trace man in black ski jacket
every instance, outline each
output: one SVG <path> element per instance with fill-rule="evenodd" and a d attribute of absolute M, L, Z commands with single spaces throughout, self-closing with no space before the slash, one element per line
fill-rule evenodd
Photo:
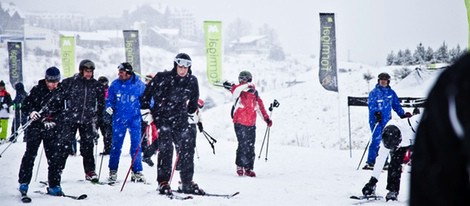
<path fill-rule="evenodd" d="M 65 109 L 63 113 L 64 121 L 62 125 L 62 137 L 65 144 L 71 146 L 61 153 L 63 160 L 62 167 L 65 167 L 66 161 L 73 143 L 78 129 L 80 136 L 80 153 L 83 158 L 83 163 L 86 180 L 96 182 L 98 181 L 98 177 L 95 171 L 94 146 L 97 142 L 98 137 L 97 126 L 98 121 L 102 121 L 105 103 L 104 94 L 105 96 L 104 88 L 93 76 L 95 65 L 91 60 L 85 59 L 80 62 L 79 67 L 79 72 L 73 76 L 63 80 L 63 94 L 65 101 Z"/>
<path fill-rule="evenodd" d="M 442 72 L 429 94 L 425 105 L 425 109 L 416 134 L 416 142 L 413 148 L 410 196 L 410 205 L 415 206 L 421 206 L 444 205 L 448 206 L 459 205 L 470 205 L 470 183 L 469 179 L 470 165 L 470 109 L 466 108 L 470 105 L 470 68 L 470 56 L 468 53 L 453 65 Z"/>
<path fill-rule="evenodd" d="M 28 137 L 26 144 L 26 149 L 21 162 L 18 182 L 20 183 L 19 190 L 22 195 L 26 195 L 31 178 L 35 159 L 37 155 L 38 149 L 42 141 L 48 164 L 48 185 L 47 192 L 52 195 L 61 196 L 63 193 L 60 185 L 61 179 L 61 170 L 60 161 L 58 153 L 60 149 L 61 145 L 57 144 L 59 137 L 59 128 L 57 125 L 60 121 L 60 115 L 63 110 L 63 105 L 59 94 L 60 90 L 60 72 L 58 68 L 54 67 L 50 67 L 46 71 L 45 79 L 39 80 L 38 84 L 32 88 L 29 95 L 24 100 L 22 111 L 29 115 L 31 123 L 26 129 L 26 134 Z"/>
<path fill-rule="evenodd" d="M 25 90 L 24 87 L 23 83 L 19 82 L 15 84 L 16 95 L 13 101 L 13 108 L 15 112 L 15 117 L 14 115 L 13 123 L 11 129 L 11 133 L 13 134 L 17 131 L 20 126 L 25 124 L 27 121 L 27 114 L 21 111 L 23 105 L 23 101 L 28 94 Z M 17 136 L 12 136 L 9 141 L 16 141 Z M 26 142 L 27 137 L 25 134 L 23 137 L 23 141 Z"/>
<path fill-rule="evenodd" d="M 159 72 L 146 87 L 142 100 L 141 109 L 143 120 L 149 125 L 154 119 L 159 132 L 158 143 L 159 147 L 158 162 L 158 170 L 157 180 L 159 184 L 159 190 L 161 194 L 171 194 L 171 189 L 169 183 L 172 170 L 173 143 L 177 150 L 177 163 L 180 167 L 181 188 L 178 189 L 185 193 L 200 194 L 204 194 L 203 190 L 199 188 L 197 184 L 193 182 L 194 166 L 194 156 L 196 141 L 195 137 L 191 135 L 192 129 L 189 123 L 196 118 L 196 112 L 198 105 L 199 91 L 197 78 L 191 74 L 191 57 L 183 52 L 175 56 L 173 69 L 170 71 Z M 150 104 L 152 98 L 155 101 L 150 114 Z"/>

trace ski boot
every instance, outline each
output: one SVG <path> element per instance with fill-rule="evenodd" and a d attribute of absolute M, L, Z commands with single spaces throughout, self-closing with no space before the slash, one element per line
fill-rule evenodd
<path fill-rule="evenodd" d="M 396 201 L 397 201 L 398 192 L 393 191 L 389 191 L 391 192 L 387 193 L 386 198 L 385 196 L 387 203 L 389 200 Z"/>
<path fill-rule="evenodd" d="M 374 164 L 372 164 L 366 163 L 366 165 L 361 169 L 366 170 L 373 170 L 374 168 Z"/>
<path fill-rule="evenodd" d="M 108 180 L 110 183 L 115 183 L 117 180 L 117 171 L 115 170 L 110 170 Z"/>
<path fill-rule="evenodd" d="M 256 177 L 256 173 L 252 170 L 247 168 L 245 168 L 245 170 L 244 174 L 247 176 L 252 177 Z"/>
<path fill-rule="evenodd" d="M 192 181 L 190 183 L 186 183 L 180 184 L 180 186 L 178 188 L 178 192 L 187 194 L 204 195 L 205 195 L 205 191 L 200 188 L 199 188 L 198 184 L 197 184 Z"/>
<path fill-rule="evenodd" d="M 150 167 L 153 167 L 154 166 L 154 162 L 152 161 L 150 157 L 145 157 L 147 158 L 143 158 L 142 161 L 143 162 L 147 163 Z"/>
<path fill-rule="evenodd" d="M 244 168 L 239 166 L 237 166 L 237 168 L 236 172 L 238 175 L 239 176 L 243 176 L 244 172 L 244 170 L 243 172 Z"/>
<path fill-rule="evenodd" d="M 99 181 L 98 178 L 97 174 L 93 171 L 89 171 L 88 173 L 87 171 L 85 178 L 88 181 L 92 181 L 90 182 L 97 183 Z"/>
<path fill-rule="evenodd" d="M 19 192 L 20 190 L 21 195 L 26 195 L 28 191 L 29 185 L 25 183 L 21 183 L 19 187 Z"/>
<path fill-rule="evenodd" d="M 144 176 L 140 171 L 138 172 L 132 172 L 131 178 L 131 182 L 138 182 L 145 183 L 146 181 Z"/>
<path fill-rule="evenodd" d="M 55 186 L 53 187 L 49 187 L 47 188 L 47 192 L 49 195 L 58 196 L 63 196 L 64 194 L 61 187 L 59 186 Z"/>
<path fill-rule="evenodd" d="M 371 177 L 371 178 L 367 184 L 363 187 L 362 192 L 364 196 L 368 196 L 375 195 L 375 192 L 376 184 L 378 181 L 375 177 Z"/>
<path fill-rule="evenodd" d="M 164 181 L 164 182 L 159 183 L 159 185 L 157 189 L 158 190 L 160 194 L 165 195 L 172 195 L 172 193 L 170 185 L 169 186 L 168 182 Z"/>

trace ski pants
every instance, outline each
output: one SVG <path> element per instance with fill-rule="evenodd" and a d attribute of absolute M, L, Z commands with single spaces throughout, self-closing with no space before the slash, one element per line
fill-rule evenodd
<path fill-rule="evenodd" d="M 48 182 L 50 187 L 60 186 L 61 178 L 61 172 L 60 161 L 58 153 L 59 147 L 60 144 L 57 143 L 58 137 L 58 127 L 53 128 L 48 130 L 41 128 L 29 128 L 25 131 L 29 137 L 26 143 L 26 150 L 23 156 L 20 167 L 19 173 L 19 177 L 18 181 L 20 184 L 24 183 L 29 184 L 31 181 L 34 164 L 41 141 L 43 142 L 44 151 L 47 159 L 48 167 Z"/>
<path fill-rule="evenodd" d="M 118 170 L 121 152 L 125 136 L 127 130 L 129 130 L 130 138 L 130 144 L 131 142 L 129 153 L 132 159 L 135 156 L 134 162 L 132 166 L 132 172 L 140 172 L 143 170 L 142 163 L 142 154 L 140 146 L 142 138 L 141 135 L 141 120 L 140 115 L 138 117 L 134 117 L 127 119 L 114 117 L 112 129 L 113 129 L 112 140 L 112 145 L 111 149 L 109 162 L 108 166 L 110 170 Z"/>
<path fill-rule="evenodd" d="M 370 144 L 368 154 L 367 163 L 374 165 L 376 161 L 376 159 L 382 138 L 382 131 L 386 123 L 383 125 L 379 123 L 377 126 L 377 127 L 372 135 L 371 143 Z M 375 124 L 371 124 L 371 131 L 375 130 L 374 129 Z"/>
<path fill-rule="evenodd" d="M 254 169 L 255 153 L 256 128 L 256 126 L 247 126 L 235 123 L 234 126 L 235 132 L 237 137 L 238 145 L 236 152 L 236 159 L 235 161 L 236 165 L 247 169 Z"/>
<path fill-rule="evenodd" d="M 7 136 L 8 119 L 9 118 L 1 118 L 0 121 L 0 126 L 1 130 L 0 135 L 0 140 L 6 140 Z"/>
<path fill-rule="evenodd" d="M 178 168 L 180 171 L 180 176 L 182 184 L 188 184 L 192 182 L 194 173 L 194 157 L 196 141 L 195 136 L 195 132 L 196 130 L 195 125 L 189 125 L 185 119 L 184 122 L 180 122 L 180 124 L 166 123 L 158 123 L 157 125 L 159 133 L 158 142 L 159 149 L 157 167 L 157 181 L 160 183 L 169 181 L 172 174 L 173 144 L 175 145 L 177 153 L 176 163 Z"/>
<path fill-rule="evenodd" d="M 94 146 L 94 140 L 98 137 L 98 133 L 96 131 L 94 124 L 88 123 L 82 123 L 84 124 L 67 122 L 62 124 L 62 143 L 64 146 L 60 148 L 63 149 L 60 153 L 62 157 L 62 169 L 66 168 L 65 167 L 67 158 L 71 153 L 73 142 L 75 138 L 78 129 L 80 136 L 79 144 L 80 142 L 80 153 L 83 158 L 83 162 L 84 172 L 86 173 L 91 171 L 95 171 Z"/>
<path fill-rule="evenodd" d="M 387 183 L 386 189 L 390 191 L 399 192 L 400 187 L 400 183 L 402 171 L 402 165 L 404 157 L 407 151 L 410 147 L 408 146 L 406 147 L 400 147 L 390 153 L 391 156 L 390 161 L 390 166 L 388 170 Z"/>

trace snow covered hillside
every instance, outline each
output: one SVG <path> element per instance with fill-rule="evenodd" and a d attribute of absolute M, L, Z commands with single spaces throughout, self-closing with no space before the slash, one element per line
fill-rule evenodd
<path fill-rule="evenodd" d="M 235 82 L 240 71 L 249 69 L 253 74 L 253 79 L 267 108 L 276 98 L 281 105 L 272 112 L 273 126 L 270 131 L 269 147 L 264 146 L 263 154 L 259 154 L 266 127 L 261 118 L 258 119 L 257 130 L 256 155 L 261 157 L 255 163 L 256 178 L 238 177 L 235 172 L 235 150 L 237 144 L 230 117 L 231 97 L 227 91 L 222 88 L 208 85 L 205 76 L 205 56 L 193 56 L 193 72 L 199 79 L 202 99 L 212 98 L 216 106 L 202 111 L 204 128 L 212 136 L 217 139 L 215 156 L 203 135 L 198 135 L 197 146 L 199 159 L 194 160 L 196 165 L 194 179 L 205 191 L 213 193 L 231 193 L 239 190 L 241 194 L 231 199 L 200 197 L 185 201 L 171 200 L 156 193 L 156 168 L 144 165 L 144 174 L 151 185 L 146 185 L 127 182 L 123 192 L 119 192 L 121 186 L 93 185 L 82 181 L 84 176 L 81 156 L 70 157 L 63 173 L 62 185 L 64 192 L 73 195 L 87 193 L 89 197 L 85 200 L 79 201 L 63 198 L 44 196 L 31 191 L 46 189 L 38 182 L 47 179 L 47 165 L 43 156 L 36 181 L 34 181 L 40 153 L 37 158 L 30 190 L 34 205 L 113 205 L 142 204 L 181 205 L 341 205 L 350 205 L 358 202 L 347 198 L 351 195 L 359 195 L 363 186 L 369 179 L 371 171 L 355 170 L 364 148 L 370 137 L 370 132 L 367 121 L 367 107 L 352 107 L 348 109 L 347 96 L 359 96 L 366 97 L 368 92 L 376 84 L 376 76 L 381 72 L 393 73 L 396 68 L 388 67 L 379 68 L 359 63 L 345 62 L 338 62 L 339 93 L 326 91 L 320 84 L 318 78 L 318 60 L 305 56 L 289 56 L 285 62 L 272 62 L 263 57 L 248 55 L 224 56 L 223 78 Z M 0 205 L 20 205 L 17 179 L 19 166 L 25 147 L 20 137 L 19 142 L 12 145 L 0 158 L 0 179 Z M 392 79 L 391 85 L 400 97 L 425 97 L 441 70 L 423 71 L 414 71 L 406 78 L 398 82 Z M 60 65 L 59 58 L 45 58 L 28 55 L 23 65 L 25 82 L 27 91 L 42 77 L 46 68 L 53 65 Z M 174 54 L 161 50 L 144 47 L 142 52 L 143 74 L 152 73 L 171 68 Z M 124 57 L 122 53 L 112 49 L 100 51 L 95 77 L 105 75 L 112 80 L 117 77 L 117 66 Z M 398 202 L 378 201 L 369 205 L 405 205 L 408 198 L 409 168 L 406 168 L 402 179 L 402 187 Z M 117 180 L 123 181 L 130 164 L 131 157 L 123 152 Z M 386 173 L 382 174 L 377 187 L 377 194 L 386 195 Z M 7 89 L 15 96 L 14 92 L 8 82 L 8 70 L 0 69 L 0 79 L 7 80 Z M 107 155 L 104 159 L 100 180 L 108 177 Z M 352 158 L 349 152 L 349 124 L 348 111 L 350 114 L 352 149 Z M 374 77 L 369 84 L 362 77 L 368 72 Z M 177 174 L 173 179 L 172 187 L 176 189 L 179 178 Z M 77 49 L 78 55 L 85 58 L 88 51 Z M 6 62 L 6 51 L 0 50 L 1 61 Z M 129 148 L 129 141 L 127 137 L 123 149 Z M 267 162 L 264 159 L 267 148 L 269 153 Z M 97 158 L 97 172 L 102 158 Z M 301 83 L 289 85 L 294 80 Z M 99 152 L 102 148 L 102 142 L 100 138 Z M 4 149 L 7 145 L 0 145 L 0 150 Z"/>

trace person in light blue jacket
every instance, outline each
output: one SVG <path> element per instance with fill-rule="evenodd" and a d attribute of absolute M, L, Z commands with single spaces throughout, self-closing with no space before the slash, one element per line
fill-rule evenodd
<path fill-rule="evenodd" d="M 380 73 L 378 76 L 378 82 L 373 90 L 369 93 L 368 100 L 369 120 L 370 128 L 373 133 L 371 142 L 369 148 L 368 156 L 366 164 L 362 169 L 367 169 L 372 170 L 374 166 L 381 140 L 382 131 L 385 126 L 392 116 L 391 110 L 393 109 L 399 117 L 403 118 L 412 116 L 411 113 L 404 111 L 400 104 L 399 98 L 395 92 L 390 86 L 390 75 L 387 73 Z"/>
<path fill-rule="evenodd" d="M 141 126 L 140 99 L 145 89 L 145 85 L 135 74 L 131 64 L 124 62 L 118 66 L 119 72 L 118 74 L 119 78 L 113 81 L 110 86 L 108 92 L 108 98 L 106 101 L 106 112 L 112 116 L 112 145 L 110 153 L 109 165 L 110 175 L 108 179 L 111 183 L 117 181 L 117 172 L 124 138 L 128 129 L 130 134 L 131 142 L 130 154 L 133 159 L 132 172 L 131 181 L 138 182 L 145 182 L 145 179 L 142 173 L 142 162 L 140 145 L 141 141 Z"/>

